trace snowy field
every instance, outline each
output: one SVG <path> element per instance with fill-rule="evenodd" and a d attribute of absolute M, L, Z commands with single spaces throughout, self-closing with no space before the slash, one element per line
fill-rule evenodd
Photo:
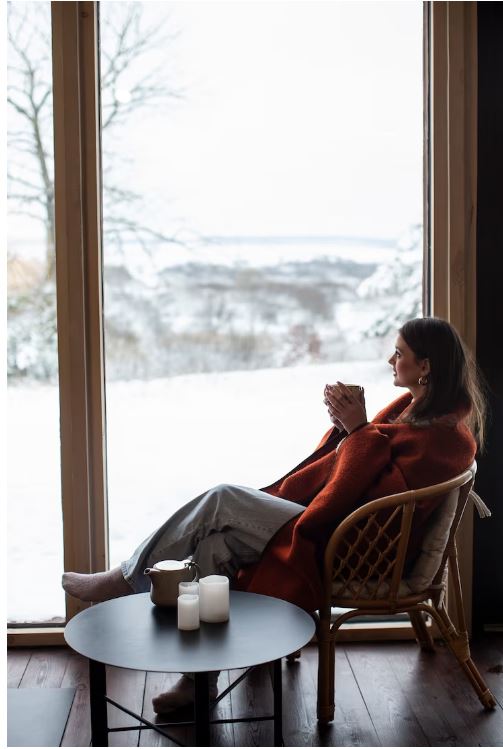
<path fill-rule="evenodd" d="M 400 394 L 392 384 L 391 369 L 388 364 L 362 361 L 304 367 L 182 376 L 149 381 L 114 382 L 107 387 L 108 479 L 111 565 L 115 565 L 131 554 L 137 544 L 182 504 L 213 485 L 223 482 L 262 487 L 279 478 L 311 452 L 330 425 L 322 400 L 324 383 L 339 380 L 365 386 L 368 413 L 371 418 L 382 406 Z M 64 616 L 64 597 L 60 588 L 63 558 L 59 463 L 58 391 L 53 386 L 11 387 L 8 393 L 9 418 L 8 433 L 9 476 L 8 553 L 8 617 L 11 621 L 46 620 Z"/>

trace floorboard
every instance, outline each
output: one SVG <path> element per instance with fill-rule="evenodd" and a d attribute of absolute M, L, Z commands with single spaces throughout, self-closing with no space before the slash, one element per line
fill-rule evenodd
<path fill-rule="evenodd" d="M 461 669 L 456 659 L 445 646 L 439 649 L 437 645 L 437 656 L 439 663 L 435 671 L 437 688 L 450 722 L 456 730 L 461 742 L 457 745 L 488 746 L 503 746 L 503 734 L 502 711 L 500 707 L 494 711 L 488 711 L 483 708 L 474 691 Z"/>
<path fill-rule="evenodd" d="M 388 652 L 395 644 L 379 644 L 373 646 L 356 644 L 346 648 L 349 664 L 357 682 L 374 727 L 382 745 L 389 746 L 425 746 L 429 745 L 426 735 L 414 715 L 407 693 L 403 691 L 400 682 L 395 676 L 388 662 Z"/>
<path fill-rule="evenodd" d="M 89 671 L 88 660 L 79 654 L 71 652 L 61 687 L 76 687 L 75 697 L 62 741 L 62 746 L 89 746 L 91 741 L 90 716 L 89 693 Z"/>
<path fill-rule="evenodd" d="M 494 711 L 484 711 L 450 651 L 440 645 L 435 655 L 424 653 L 413 643 L 344 643 L 336 647 L 335 720 L 326 726 L 318 726 L 316 719 L 317 652 L 314 646 L 304 648 L 300 661 L 282 664 L 285 744 L 289 746 L 503 746 L 503 668 L 502 635 L 492 635 L 472 645 L 472 653 L 481 673 L 500 702 Z M 88 663 L 86 659 L 65 648 L 10 649 L 8 656 L 7 680 L 10 687 L 26 688 L 75 687 L 77 691 L 62 742 L 63 746 L 90 746 Z M 139 672 L 108 668 L 108 694 L 155 723 L 151 702 L 153 696 L 165 690 L 177 680 L 177 675 Z M 220 718 L 272 713 L 272 683 L 268 666 L 256 669 L 220 703 L 214 717 Z M 272 722 L 212 726 L 211 741 L 216 746 L 271 746 L 273 739 Z M 174 746 L 172 742 L 151 730 L 134 731 L 110 734 L 110 746 Z M 135 720 L 110 706 L 111 721 L 115 725 L 133 725 Z M 193 730 L 179 728 L 172 731 L 178 740 L 193 747 Z M 220 675 L 219 688 L 223 689 L 242 672 L 234 671 Z M 184 719 L 193 719 L 190 713 Z"/>
<path fill-rule="evenodd" d="M 32 650 L 25 648 L 19 648 L 21 649 L 9 651 L 9 654 L 7 664 L 7 688 L 18 688 L 30 660 Z"/>
<path fill-rule="evenodd" d="M 32 651 L 32 655 L 20 681 L 19 688 L 26 688 L 41 687 L 54 688 L 61 687 L 66 669 L 70 656 L 70 650 L 65 648 L 41 648 Z"/>
<path fill-rule="evenodd" d="M 463 735 L 463 740 L 470 746 L 503 746 L 503 727 L 501 719 L 501 707 L 494 711 L 488 711 L 483 708 L 476 694 L 461 669 L 456 659 L 445 649 L 444 667 L 437 668 L 436 673 L 439 684 L 444 686 L 444 692 L 448 694 L 452 704 L 456 706 L 456 713 L 461 716 L 466 730 Z"/>
<path fill-rule="evenodd" d="M 431 746 L 457 746 L 462 745 L 466 732 L 458 715 L 457 705 L 449 700 L 443 687 L 439 684 L 436 671 L 443 663 L 442 655 L 423 652 L 418 648 L 411 649 L 398 644 L 389 655 L 388 660 L 389 665 L 401 687 L 402 691 L 414 697 L 410 702 L 412 712 Z"/>
<path fill-rule="evenodd" d="M 487 638 L 483 643 L 479 642 L 472 646 L 472 656 L 481 674 L 502 709 L 503 707 L 503 657 L 502 646 L 497 646 L 498 641 L 497 637 L 492 636 Z M 499 639 L 503 643 L 503 637 Z"/>
<path fill-rule="evenodd" d="M 141 715 L 143 707 L 146 676 L 145 672 L 112 667 L 107 667 L 107 694 L 110 698 L 123 705 L 135 713 Z M 140 725 L 138 721 L 109 703 L 108 708 L 108 721 L 110 727 L 123 727 Z M 126 732 L 109 733 L 109 746 L 138 746 L 140 732 L 131 730 Z"/>
<path fill-rule="evenodd" d="M 152 698 L 170 689 L 179 678 L 179 674 L 167 674 L 148 672 L 146 680 L 142 716 L 153 723 L 157 722 L 161 723 L 169 720 L 168 716 L 162 716 L 158 718 L 152 707 Z M 158 746 L 177 746 L 174 742 L 152 730 L 143 730 L 141 733 L 139 746 L 147 746 L 151 747 Z M 175 739 L 182 743 L 189 743 L 191 736 L 188 730 L 183 728 L 168 729 Z M 188 715 L 187 720 L 193 720 Z"/>
<path fill-rule="evenodd" d="M 267 666 L 259 666 L 251 671 L 244 680 L 239 683 L 231 693 L 232 714 L 233 718 L 240 717 L 246 717 L 254 715 L 272 715 L 273 709 L 273 695 L 271 677 Z M 273 742 L 273 721 L 260 721 L 262 722 L 239 723 L 234 724 L 235 745 L 240 746 L 247 746 L 256 747 L 271 746 Z M 230 674 L 231 681 L 237 678 L 244 670 L 234 670 Z"/>
<path fill-rule="evenodd" d="M 335 710 L 334 721 L 325 725 L 315 724 L 315 746 L 380 746 L 381 742 L 377 733 L 348 659 L 345 646 L 339 645 L 336 648 L 335 678 Z M 316 648 L 309 648 L 306 654 L 311 667 L 313 686 L 317 685 L 318 660 Z M 317 693 L 315 687 L 313 698 L 313 709 L 316 716 L 316 701 Z"/>
<path fill-rule="evenodd" d="M 211 727 L 210 740 L 214 743 L 218 743 L 219 746 L 235 746 L 236 744 L 233 724 L 224 724 Z M 218 704 L 211 714 L 211 719 L 229 719 L 233 717 L 232 694 L 231 692 Z M 228 672 L 224 671 L 219 674 L 218 687 L 220 692 L 224 691 L 236 677 L 236 672 Z"/>
<path fill-rule="evenodd" d="M 314 737 L 313 730 L 313 717 L 312 708 L 316 700 L 316 687 L 312 677 L 310 665 L 309 649 L 305 648 L 300 658 L 290 663 L 284 661 L 282 670 L 283 698 L 283 729 L 285 746 L 313 746 Z"/>

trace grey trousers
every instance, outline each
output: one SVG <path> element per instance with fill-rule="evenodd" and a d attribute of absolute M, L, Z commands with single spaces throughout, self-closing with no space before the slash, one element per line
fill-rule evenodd
<path fill-rule="evenodd" d="M 304 511 L 304 507 L 296 503 L 274 497 L 262 491 L 230 484 L 220 484 L 187 503 L 170 517 L 159 529 L 141 543 L 130 558 L 120 564 L 123 576 L 136 593 L 147 592 L 150 588 L 150 578 L 143 574 L 145 569 L 164 559 L 184 560 L 189 557 L 200 566 L 202 576 L 213 574 L 225 574 L 231 579 L 241 567 L 258 561 L 268 542 L 284 524 Z"/>

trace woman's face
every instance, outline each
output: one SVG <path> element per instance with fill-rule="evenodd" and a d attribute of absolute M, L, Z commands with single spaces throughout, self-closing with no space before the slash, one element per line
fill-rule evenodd
<path fill-rule="evenodd" d="M 419 378 L 428 374 L 430 369 L 428 359 L 421 360 L 417 360 L 415 355 L 400 334 L 397 337 L 395 345 L 395 351 L 388 361 L 393 368 L 394 381 L 394 385 L 398 387 L 406 387 L 416 389 L 418 385 Z"/>

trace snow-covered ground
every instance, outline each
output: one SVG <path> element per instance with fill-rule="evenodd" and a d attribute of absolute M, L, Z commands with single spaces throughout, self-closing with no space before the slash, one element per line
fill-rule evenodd
<path fill-rule="evenodd" d="M 261 487 L 278 478 L 310 453 L 330 424 L 322 401 L 324 383 L 338 380 L 364 385 L 369 416 L 400 393 L 392 385 L 391 371 L 386 362 L 359 361 L 291 368 L 191 375 L 148 381 L 114 382 L 107 389 L 108 492 L 109 498 L 111 565 L 129 556 L 137 544 L 179 506 L 211 486 L 223 482 Z M 60 588 L 63 556 L 59 463 L 59 424 L 58 393 L 56 387 L 11 387 L 8 394 L 9 513 L 8 518 L 8 616 L 11 621 L 44 620 L 64 616 L 64 597 Z"/>

